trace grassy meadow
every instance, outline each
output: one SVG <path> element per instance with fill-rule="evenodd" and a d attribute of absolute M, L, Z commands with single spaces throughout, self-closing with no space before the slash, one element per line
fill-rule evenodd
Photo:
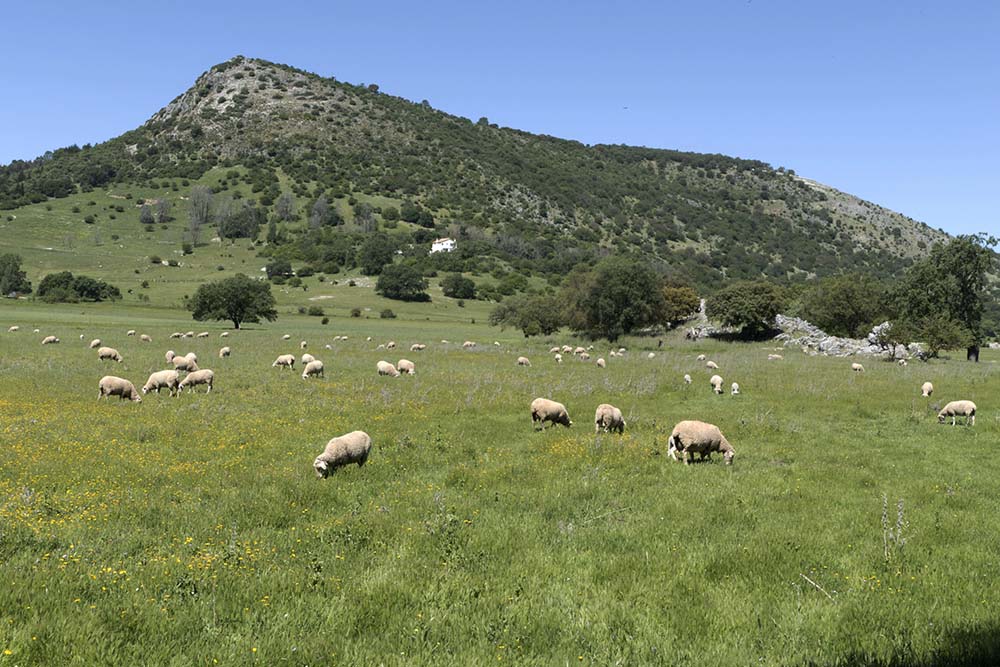
<path fill-rule="evenodd" d="M 328 325 L 294 313 L 296 301 L 285 298 L 280 321 L 231 332 L 232 358 L 217 359 L 223 325 L 198 323 L 165 304 L 64 305 L 0 302 L 0 665 L 476 665 L 508 663 L 522 665 L 887 665 L 996 664 L 1000 659 L 1000 540 L 996 479 L 1000 479 L 997 352 L 987 350 L 978 366 L 955 360 L 899 366 L 867 359 L 864 375 L 850 372 L 850 361 L 785 352 L 784 361 L 767 362 L 770 345 L 685 342 L 673 337 L 649 360 L 655 341 L 627 339 L 628 356 L 612 359 L 602 343 L 592 353 L 609 361 L 606 370 L 569 357 L 559 366 L 546 351 L 569 337 L 532 341 L 485 326 L 485 305 L 460 309 L 448 300 L 409 306 L 392 303 L 400 318 L 382 321 L 370 288 L 337 286 Z M 217 371 L 212 394 L 147 395 L 141 404 L 96 400 L 99 377 L 118 374 L 141 386 L 150 372 L 164 368 L 164 351 L 197 352 L 202 367 Z M 688 417 L 716 423 L 736 448 L 736 460 L 683 466 L 665 455 L 671 427 Z M 375 442 L 369 462 L 318 481 L 310 465 L 330 437 L 355 429 L 367 430 Z M 326 364 L 326 379 L 309 380 L 269 366 L 278 353 L 296 353 L 300 339 Z M 575 425 L 533 432 L 527 406 L 538 395 L 565 402 Z M 939 426 L 933 408 L 957 397 L 975 400 L 981 410 L 974 428 Z M 593 412 L 602 401 L 620 406 L 629 422 L 624 435 L 593 434 Z M 699 353 L 718 361 L 726 384 L 740 382 L 742 396 L 713 395 Z M 406 357 L 417 363 L 414 377 L 377 378 L 374 363 Z M 122 351 L 125 363 L 100 362 L 86 344 L 95 336 Z M 210 330 L 208 339 L 169 340 L 171 331 Z M 345 316 L 353 303 L 374 305 L 367 319 Z M 152 344 L 124 335 L 132 327 L 155 338 Z M 937 387 L 932 399 L 919 397 L 925 379 Z M 40 346 L 47 333 L 61 337 L 60 345 Z M 400 344 L 394 352 L 374 349 L 390 339 Z M 532 358 L 530 369 L 514 365 L 521 353 Z M 465 338 L 480 343 L 472 352 L 459 348 Z M 424 352 L 408 352 L 413 341 L 429 344 Z"/>

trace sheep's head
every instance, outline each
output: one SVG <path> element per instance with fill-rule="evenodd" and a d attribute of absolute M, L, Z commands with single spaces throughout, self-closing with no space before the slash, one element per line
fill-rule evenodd
<path fill-rule="evenodd" d="M 938 414 L 938 422 L 940 423 L 944 423 L 946 418 L 946 416 L 943 412 Z"/>
<path fill-rule="evenodd" d="M 130 398 L 134 402 L 141 403 L 142 399 L 138 392 L 137 392 L 133 390 L 133 391 Z"/>
<path fill-rule="evenodd" d="M 317 457 L 314 462 L 314 469 L 318 478 L 323 479 L 329 476 L 330 472 L 331 472 L 327 461 L 323 460 L 319 457 Z"/>
<path fill-rule="evenodd" d="M 723 456 L 726 465 L 731 465 L 735 456 L 735 452 L 731 449 L 724 452 Z"/>

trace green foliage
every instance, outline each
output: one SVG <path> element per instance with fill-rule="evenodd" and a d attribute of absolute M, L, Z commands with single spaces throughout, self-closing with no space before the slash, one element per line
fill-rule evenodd
<path fill-rule="evenodd" d="M 120 300 L 123 296 L 118 288 L 101 280 L 82 275 L 74 276 L 69 270 L 47 275 L 40 281 L 36 296 L 46 302 L 67 302 L 88 301 L 95 302 Z"/>
<path fill-rule="evenodd" d="M 379 276 L 375 289 L 376 293 L 380 294 L 386 298 L 405 301 L 429 301 L 430 297 L 426 292 L 428 284 L 417 269 L 412 266 L 404 264 L 391 264 L 384 267 Z"/>
<path fill-rule="evenodd" d="M 775 317 L 785 305 L 785 296 L 779 287 L 769 281 L 757 280 L 738 282 L 724 288 L 707 301 L 707 316 L 725 326 L 737 329 L 740 335 L 747 338 L 756 338 L 773 329 Z"/>
<path fill-rule="evenodd" d="M 494 326 L 499 326 L 503 329 L 509 326 L 520 330 L 525 337 L 553 334 L 563 326 L 562 310 L 558 298 L 551 295 L 520 295 L 505 300 L 493 309 L 489 317 L 489 323 Z"/>
<path fill-rule="evenodd" d="M 211 320 L 231 320 L 235 329 L 239 329 L 242 323 L 249 322 L 256 323 L 262 320 L 273 321 L 277 319 L 274 296 L 268 283 L 253 280 L 242 274 L 237 274 L 233 277 L 201 285 L 186 306 L 192 313 L 193 318 L 198 321 Z"/>
<path fill-rule="evenodd" d="M 686 320 L 698 311 L 700 304 L 700 299 L 697 292 L 691 286 L 681 285 L 669 285 L 662 288 L 663 308 L 660 320 L 668 327 L 676 326 Z"/>
<path fill-rule="evenodd" d="M 291 262 L 287 259 L 283 258 L 276 258 L 265 264 L 265 271 L 268 278 L 272 280 L 277 277 L 288 277 L 293 275 Z"/>
<path fill-rule="evenodd" d="M 28 281 L 26 272 L 22 270 L 22 257 L 16 254 L 9 253 L 0 255 L 0 297 L 5 297 L 11 294 L 30 294 L 32 290 L 30 281 Z"/>
<path fill-rule="evenodd" d="M 224 217 L 219 223 L 218 227 L 220 237 L 229 239 L 242 238 L 255 239 L 266 219 L 266 214 L 263 208 L 255 206 L 249 202 L 245 202 L 238 206 L 236 211 Z"/>
<path fill-rule="evenodd" d="M 620 256 L 604 260 L 596 268 L 592 276 L 568 278 L 563 287 L 564 302 L 570 311 L 567 318 L 569 326 L 591 338 L 605 338 L 613 342 L 622 336 L 659 323 L 664 309 L 660 280 L 649 267 L 636 257 Z"/>
<path fill-rule="evenodd" d="M 394 319 L 398 316 L 390 309 L 386 308 L 380 312 L 380 319 Z"/>
<path fill-rule="evenodd" d="M 475 299 L 476 287 L 474 281 L 461 275 L 457 274 L 451 274 L 441 279 L 440 283 L 444 296 L 460 299 Z"/>
<path fill-rule="evenodd" d="M 802 316 L 831 335 L 846 337 L 861 337 L 868 333 L 873 325 L 880 323 L 888 316 L 887 295 L 883 282 L 869 275 L 852 273 L 821 279 L 805 291 L 801 298 L 802 305 L 801 310 Z"/>
<path fill-rule="evenodd" d="M 362 272 L 368 275 L 378 275 L 383 271 L 383 267 L 393 261 L 396 245 L 388 235 L 383 233 L 376 233 L 369 236 L 362 244 L 358 252 L 357 260 Z"/>

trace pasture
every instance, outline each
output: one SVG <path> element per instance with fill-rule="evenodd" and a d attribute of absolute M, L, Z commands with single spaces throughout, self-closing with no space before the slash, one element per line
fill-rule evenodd
<path fill-rule="evenodd" d="M 995 584 L 1000 573 L 998 353 L 986 350 L 978 366 L 957 360 L 897 365 L 865 359 L 865 374 L 851 373 L 849 359 L 810 357 L 789 349 L 783 361 L 766 361 L 769 345 L 701 343 L 624 340 L 628 355 L 611 359 L 606 342 L 597 344 L 589 364 L 570 356 L 557 365 L 546 350 L 569 336 L 530 340 L 476 323 L 458 309 L 386 320 L 334 316 L 328 325 L 283 311 L 280 321 L 218 336 L 224 325 L 192 322 L 184 312 L 165 308 L 2 303 L 0 318 L 0 665 L 408 665 L 441 664 L 889 665 L 996 664 L 1000 659 L 1000 601 Z M 197 352 L 200 366 L 217 372 L 212 394 L 147 395 L 141 404 L 96 400 L 99 377 L 118 374 L 141 386 L 150 372 L 163 369 L 165 351 Z M 665 453 L 670 429 L 682 418 L 716 423 L 736 449 L 735 465 L 673 463 Z M 311 464 L 329 438 L 358 428 L 375 442 L 369 462 L 318 481 Z M 575 426 L 533 432 L 527 406 L 538 395 L 565 402 Z M 301 339 L 327 367 L 324 380 L 270 368 L 279 353 L 301 354 Z M 933 407 L 960 397 L 976 401 L 980 410 L 973 428 L 938 425 Z M 605 401 L 621 408 L 628 423 L 624 435 L 594 434 L 593 409 Z M 375 363 L 414 360 L 415 377 L 376 377 Z M 712 395 L 699 352 L 718 362 L 727 393 Z M 120 350 L 125 363 L 98 362 L 91 337 Z M 209 330 L 208 339 L 169 340 L 169 332 Z M 151 345 L 124 334 L 132 328 L 155 338 Z M 919 397 L 925 379 L 936 385 L 930 400 Z M 46 334 L 59 335 L 61 345 L 40 346 Z M 223 343 L 234 350 L 228 360 L 215 357 Z M 399 343 L 394 352 L 374 349 L 390 339 Z M 472 352 L 459 347 L 465 338 L 479 342 Z M 731 381 L 740 382 L 741 396 L 728 395 Z M 534 365 L 517 367 L 521 353 Z"/>

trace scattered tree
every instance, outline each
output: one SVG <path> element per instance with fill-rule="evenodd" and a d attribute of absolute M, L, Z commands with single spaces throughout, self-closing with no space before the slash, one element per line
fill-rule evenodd
<path fill-rule="evenodd" d="M 700 304 L 700 299 L 696 291 L 688 285 L 671 285 L 662 288 L 663 306 L 660 320 L 666 327 L 674 327 L 685 321 L 698 311 Z"/>
<path fill-rule="evenodd" d="M 561 305 L 557 297 L 549 295 L 521 295 L 507 299 L 493 309 L 489 317 L 490 325 L 504 327 L 510 326 L 521 330 L 525 337 L 540 335 L 551 335 L 560 329 L 563 324 Z"/>
<path fill-rule="evenodd" d="M 362 244 L 358 252 L 358 262 L 363 273 L 367 275 L 376 275 L 382 272 L 384 266 L 393 262 L 396 245 L 388 235 L 383 233 L 376 233 L 369 236 Z"/>
<path fill-rule="evenodd" d="M 774 319 L 783 306 L 785 300 L 782 290 L 774 284 L 764 280 L 736 282 L 724 288 L 707 301 L 707 314 L 709 318 L 719 321 L 725 326 L 736 328 L 743 337 L 757 338 L 774 328 Z"/>
<path fill-rule="evenodd" d="M 471 279 L 463 277 L 461 274 L 455 273 L 445 277 L 440 281 L 440 285 L 445 296 L 460 299 L 475 299 L 475 283 Z"/>
<path fill-rule="evenodd" d="M 430 297 L 426 292 L 428 284 L 417 269 L 411 266 L 403 264 L 391 264 L 383 267 L 378 279 L 375 290 L 379 294 L 387 298 L 405 301 L 429 301 Z"/>
<path fill-rule="evenodd" d="M 825 331 L 836 336 L 858 337 L 866 335 L 873 326 L 887 318 L 886 293 L 882 283 L 868 274 L 845 274 L 820 280 L 802 295 L 802 316 Z"/>
<path fill-rule="evenodd" d="M 172 220 L 171 214 L 172 206 L 171 201 L 165 198 L 162 198 L 158 200 L 156 207 L 156 222 L 160 224 L 164 224 Z"/>
<path fill-rule="evenodd" d="M 212 210 L 212 201 L 213 197 L 212 192 L 207 186 L 197 185 L 191 189 L 189 197 L 189 232 L 192 243 L 196 245 L 199 241 L 201 228 L 210 221 Z"/>
<path fill-rule="evenodd" d="M 21 269 L 22 259 L 19 255 L 9 253 L 0 256 L 0 296 L 6 296 L 12 294 L 30 294 L 32 291 L 31 283 L 28 281 L 26 272 Z"/>
<path fill-rule="evenodd" d="M 201 285 L 186 305 L 196 321 L 213 320 L 230 320 L 236 329 L 240 328 L 242 323 L 249 322 L 255 323 L 264 320 L 273 321 L 277 319 L 274 296 L 268 283 L 253 280 L 242 274 L 238 274 L 233 277 Z"/>
<path fill-rule="evenodd" d="M 289 221 L 295 219 L 295 200 L 293 194 L 286 191 L 281 194 L 277 200 L 275 206 L 275 213 L 280 221 Z"/>
<path fill-rule="evenodd" d="M 664 310 L 660 281 L 649 267 L 634 257 L 619 256 L 604 260 L 595 269 L 593 276 L 575 283 L 566 282 L 564 292 L 567 297 L 564 301 L 572 312 L 567 318 L 571 326 L 590 338 L 605 338 L 612 342 L 623 336 L 658 323 Z"/>
<path fill-rule="evenodd" d="M 140 223 L 144 225 L 151 225 L 155 222 L 153 211 L 148 204 L 143 204 L 140 209 L 140 213 L 139 218 Z"/>

